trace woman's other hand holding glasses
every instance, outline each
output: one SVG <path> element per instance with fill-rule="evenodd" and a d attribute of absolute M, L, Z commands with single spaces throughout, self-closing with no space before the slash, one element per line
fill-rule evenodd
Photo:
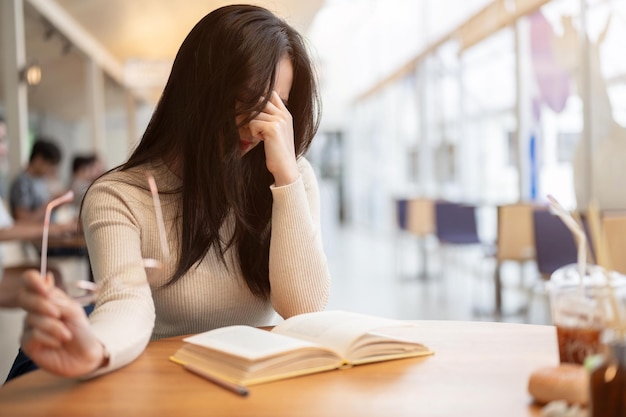
<path fill-rule="evenodd" d="M 22 350 L 35 361 L 39 367 L 62 376 L 71 377 L 81 376 L 93 371 L 106 363 L 106 357 L 104 348 L 94 334 L 82 305 L 62 290 L 54 286 L 51 273 L 47 275 L 44 281 L 35 269 L 25 272 L 23 278 L 24 286 L 19 296 L 19 303 L 28 313 L 24 323 L 24 329 L 21 341 Z"/>
<path fill-rule="evenodd" d="M 43 231 L 41 265 L 41 271 L 29 270 L 24 273 L 20 280 L 15 280 L 15 306 L 20 307 L 27 312 L 21 342 L 22 349 L 43 369 L 68 377 L 80 376 L 90 372 L 102 365 L 105 357 L 104 348 L 94 335 L 80 300 L 74 299 L 67 293 L 54 285 L 53 274 L 47 271 L 47 251 L 51 211 L 57 206 L 71 200 L 73 196 L 70 192 L 50 202 L 47 207 Z M 95 284 L 89 282 L 89 292 L 95 294 Z M 83 282 L 79 281 L 76 285 L 81 286 Z"/>
<path fill-rule="evenodd" d="M 17 306 L 27 311 L 21 343 L 23 351 L 33 359 L 40 368 L 67 377 L 75 377 L 88 374 L 105 365 L 108 360 L 104 347 L 94 334 L 83 306 L 94 302 L 98 295 L 99 289 L 95 283 L 88 281 L 76 281 L 66 283 L 67 292 L 55 286 L 52 274 L 47 271 L 47 254 L 50 214 L 54 207 L 70 200 L 72 196 L 68 194 L 50 202 L 46 212 L 42 244 L 41 271 L 30 270 L 23 274 L 17 293 Z M 157 227 L 160 234 L 164 259 L 170 258 L 157 188 L 153 177 L 149 175 L 148 180 L 155 207 Z M 143 259 L 143 267 L 163 270 L 161 261 L 150 259 Z"/>

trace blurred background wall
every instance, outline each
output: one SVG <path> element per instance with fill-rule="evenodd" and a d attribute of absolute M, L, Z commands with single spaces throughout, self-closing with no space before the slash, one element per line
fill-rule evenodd
<path fill-rule="evenodd" d="M 393 228 L 390 200 L 400 195 L 437 197 L 492 204 L 520 200 L 541 200 L 550 191 L 571 209 L 593 197 L 608 207 L 626 205 L 624 198 L 606 196 L 623 171 L 615 167 L 613 177 L 594 168 L 594 157 L 607 154 L 605 141 L 620 135 L 619 126 L 626 124 L 626 61 L 620 58 L 620 41 L 626 33 L 626 0 L 386 0 L 322 0 L 311 2 L 279 1 L 257 2 L 279 13 L 305 33 L 318 66 L 324 101 L 324 114 L 318 140 L 310 155 L 329 191 L 329 210 L 338 222 L 383 229 Z M 227 2 L 203 1 L 5 0 L 2 4 L 2 80 L 0 88 L 0 112 L 7 118 L 11 148 L 8 178 L 20 170 L 33 137 L 40 134 L 57 138 L 66 154 L 63 176 L 68 176 L 71 153 L 98 150 L 111 167 L 123 162 L 146 126 L 180 42 L 195 22 L 209 10 Z M 38 85 L 26 85 L 23 72 L 32 65 L 42 70 Z"/>

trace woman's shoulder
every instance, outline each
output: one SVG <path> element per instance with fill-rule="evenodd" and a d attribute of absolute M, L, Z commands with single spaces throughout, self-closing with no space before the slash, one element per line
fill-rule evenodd
<path fill-rule="evenodd" d="M 149 187 L 147 179 L 147 170 L 141 166 L 125 170 L 115 169 L 103 175 L 95 181 L 89 188 L 85 196 L 85 201 L 96 200 L 107 197 L 129 200 L 139 198 Z"/>
<path fill-rule="evenodd" d="M 315 172 L 310 162 L 303 156 L 297 159 L 297 163 L 299 171 L 302 177 L 302 180 L 305 186 L 312 184 L 317 184 Z"/>
<path fill-rule="evenodd" d="M 302 156 L 297 159 L 297 165 L 300 172 L 303 176 L 313 176 L 315 175 L 314 170 L 311 164 L 306 157 Z"/>
<path fill-rule="evenodd" d="M 141 171 L 134 167 L 133 169 L 121 171 L 122 170 L 114 170 L 107 173 L 102 176 L 95 181 L 94 182 L 91 188 L 94 189 L 102 189 L 124 187 L 136 187 L 139 183 L 141 176 Z M 143 174 L 143 182 L 147 184 L 146 179 L 146 174 Z"/>

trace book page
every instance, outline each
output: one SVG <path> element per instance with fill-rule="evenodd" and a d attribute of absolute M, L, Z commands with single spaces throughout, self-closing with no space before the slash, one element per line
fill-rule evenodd
<path fill-rule="evenodd" d="M 311 342 L 320 345 L 329 347 L 341 354 L 344 359 L 349 359 L 352 346 L 363 336 L 372 330 L 388 327 L 397 327 L 412 326 L 411 324 L 402 321 L 382 318 L 343 311 L 322 311 L 294 316 L 277 325 L 272 332 Z"/>
<path fill-rule="evenodd" d="M 397 359 L 406 357 L 423 356 L 432 354 L 432 351 L 422 343 L 422 337 L 418 328 L 413 326 L 405 327 L 387 327 L 374 330 L 369 332 L 364 336 L 356 341 L 351 347 L 350 358 L 353 365 L 376 362 L 383 360 Z"/>
<path fill-rule="evenodd" d="M 254 361 L 303 348 L 318 347 L 314 344 L 304 340 L 291 338 L 286 336 L 269 332 L 249 326 L 238 325 L 220 328 L 185 338 L 184 341 L 193 344 L 242 358 L 250 361 Z"/>

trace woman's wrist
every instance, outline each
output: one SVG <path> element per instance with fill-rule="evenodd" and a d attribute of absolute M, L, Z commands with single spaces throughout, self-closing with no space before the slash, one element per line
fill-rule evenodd
<path fill-rule="evenodd" d="M 102 343 L 98 343 L 99 348 L 99 352 L 95 356 L 95 361 L 94 359 L 95 364 L 91 372 L 92 373 L 97 371 L 105 367 L 109 364 L 110 356 L 106 348 Z"/>
<path fill-rule="evenodd" d="M 278 173 L 273 173 L 275 184 L 278 187 L 288 185 L 293 183 L 300 177 L 300 173 L 296 164 L 286 168 L 277 172 Z"/>
<path fill-rule="evenodd" d="M 99 367 L 96 369 L 99 369 L 108 366 L 110 360 L 110 356 L 105 346 L 101 344 L 102 348 L 102 352 L 101 361 Z"/>

